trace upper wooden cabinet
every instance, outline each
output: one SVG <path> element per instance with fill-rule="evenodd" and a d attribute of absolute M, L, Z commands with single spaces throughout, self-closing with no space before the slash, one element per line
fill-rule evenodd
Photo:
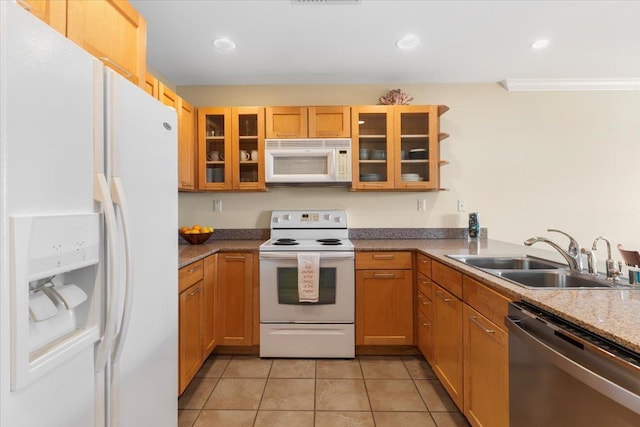
<path fill-rule="evenodd" d="M 91 54 L 102 60 L 105 64 L 141 87 L 145 88 L 146 68 L 146 24 L 144 18 L 125 0 L 67 0 L 66 36 L 75 42 Z"/>
<path fill-rule="evenodd" d="M 266 107 L 266 138 L 284 139 L 289 138 L 327 138 L 350 137 L 351 133 L 350 124 L 350 106 L 326 106 L 321 107 Z"/>
<path fill-rule="evenodd" d="M 178 101 L 179 97 L 172 90 L 166 86 L 160 81 L 158 84 L 159 89 L 158 90 L 158 98 L 163 104 L 171 107 L 178 111 Z"/>
<path fill-rule="evenodd" d="M 264 107 L 219 107 L 217 108 L 198 108 L 198 189 L 218 191 L 239 190 L 261 191 L 265 189 L 264 170 Z"/>
<path fill-rule="evenodd" d="M 196 187 L 196 109 L 185 100 L 178 97 L 178 180 L 178 189 L 182 191 L 194 191 Z"/>
<path fill-rule="evenodd" d="M 439 141 L 449 136 L 439 131 L 439 116 L 447 111 L 448 107 L 439 105 L 407 106 L 364 106 L 352 107 L 352 141 L 353 175 L 352 188 L 356 190 L 409 190 L 420 191 L 440 189 L 439 174 L 439 167 L 446 162 L 440 162 Z"/>
<path fill-rule="evenodd" d="M 67 9 L 66 0 L 22 0 L 17 3 L 40 19 L 64 35 L 66 35 L 66 19 Z"/>
<path fill-rule="evenodd" d="M 147 72 L 146 75 L 145 82 L 145 86 L 144 88 L 146 92 L 154 98 L 157 99 L 159 98 L 159 82 L 157 78 L 156 78 L 151 74 Z"/>

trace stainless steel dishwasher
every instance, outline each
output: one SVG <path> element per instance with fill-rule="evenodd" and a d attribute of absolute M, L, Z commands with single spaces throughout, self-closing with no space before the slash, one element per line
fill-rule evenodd
<path fill-rule="evenodd" d="M 510 427 L 570 426 L 595 427 L 640 426 L 640 354 L 633 352 L 527 303 L 511 303 L 505 322 L 509 329 Z"/>

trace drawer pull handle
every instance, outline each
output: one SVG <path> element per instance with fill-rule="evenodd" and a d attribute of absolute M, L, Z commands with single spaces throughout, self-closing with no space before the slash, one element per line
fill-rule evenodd
<path fill-rule="evenodd" d="M 470 319 L 471 321 L 487 334 L 494 334 L 495 332 L 495 330 L 485 328 L 482 324 L 478 321 L 476 316 L 471 316 Z"/>
<path fill-rule="evenodd" d="M 420 262 L 424 264 L 428 263 L 430 261 L 423 259 L 421 259 Z"/>
<path fill-rule="evenodd" d="M 111 65 L 112 67 L 117 69 L 124 74 L 126 78 L 131 78 L 134 74 L 113 60 L 105 56 L 101 56 L 103 57 L 99 57 L 100 60 L 106 63 Z"/>
<path fill-rule="evenodd" d="M 320 131 L 316 133 L 320 136 L 335 136 L 337 137 L 341 135 L 337 132 L 321 131 Z"/>
<path fill-rule="evenodd" d="M 436 296 L 437 296 L 445 302 L 451 302 L 452 300 L 453 299 L 447 298 L 441 293 L 442 292 L 436 291 Z"/>
<path fill-rule="evenodd" d="M 201 292 L 201 288 L 197 288 L 197 289 L 193 291 L 190 294 L 189 292 L 189 296 L 193 296 Z"/>
<path fill-rule="evenodd" d="M 17 0 L 17 3 L 24 9 L 30 12 L 32 11 L 32 7 L 26 1 L 22 0 Z"/>
<path fill-rule="evenodd" d="M 225 259 L 230 260 L 244 260 L 247 258 L 244 256 L 225 256 Z"/>
<path fill-rule="evenodd" d="M 397 275 L 394 273 L 374 273 L 373 276 L 375 278 L 397 278 Z"/>
<path fill-rule="evenodd" d="M 297 133 L 278 133 L 277 136 L 280 137 L 294 137 L 298 135 Z"/>
<path fill-rule="evenodd" d="M 373 257 L 373 259 L 379 259 L 390 260 L 395 258 L 395 255 L 388 254 L 374 254 Z"/>
<path fill-rule="evenodd" d="M 421 282 L 423 285 L 427 285 L 431 283 L 429 281 L 421 280 Z"/>
<path fill-rule="evenodd" d="M 188 273 L 193 273 L 201 269 L 201 267 L 203 266 L 200 265 L 196 266 L 188 270 Z"/>

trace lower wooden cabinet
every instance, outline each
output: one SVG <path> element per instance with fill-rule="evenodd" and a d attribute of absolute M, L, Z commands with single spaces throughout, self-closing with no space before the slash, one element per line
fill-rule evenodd
<path fill-rule="evenodd" d="M 441 287 L 434 284 L 434 302 L 435 306 L 434 333 L 434 362 L 433 369 L 447 391 L 460 410 L 463 410 L 463 327 L 462 323 L 463 307 L 462 301 Z"/>
<path fill-rule="evenodd" d="M 250 253 L 218 253 L 218 288 L 217 321 L 219 345 L 228 346 L 252 346 L 253 318 L 253 305 L 254 255 Z"/>
<path fill-rule="evenodd" d="M 468 305 L 464 304 L 463 328 L 464 354 L 464 413 L 472 425 L 476 427 L 508 427 L 509 421 L 508 334 Z"/>
<path fill-rule="evenodd" d="M 201 326 L 204 302 L 203 281 L 201 280 L 180 293 L 179 298 L 179 385 L 178 394 L 182 394 L 189 383 L 201 366 L 202 362 L 202 351 Z"/>
<path fill-rule="evenodd" d="M 215 303 L 217 298 L 217 254 L 183 267 L 179 271 L 179 333 L 178 394 L 182 394 L 185 389 L 216 345 Z"/>
<path fill-rule="evenodd" d="M 384 253 L 372 252 L 356 253 L 356 345 L 414 345 L 413 318 L 413 276 L 411 268 L 411 252 L 388 252 Z M 367 269 L 358 269 L 363 267 Z"/>
<path fill-rule="evenodd" d="M 216 335 L 216 331 L 215 306 L 217 298 L 217 269 L 218 255 L 214 254 L 204 259 L 203 305 L 202 328 L 202 357 L 203 361 L 209 356 L 215 347 L 217 342 Z"/>

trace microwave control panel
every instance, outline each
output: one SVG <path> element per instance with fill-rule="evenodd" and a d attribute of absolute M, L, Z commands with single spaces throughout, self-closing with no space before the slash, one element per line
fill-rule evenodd
<path fill-rule="evenodd" d="M 350 150 L 344 149 L 336 149 L 336 181 L 348 182 L 352 182 L 351 169 L 351 159 Z"/>

